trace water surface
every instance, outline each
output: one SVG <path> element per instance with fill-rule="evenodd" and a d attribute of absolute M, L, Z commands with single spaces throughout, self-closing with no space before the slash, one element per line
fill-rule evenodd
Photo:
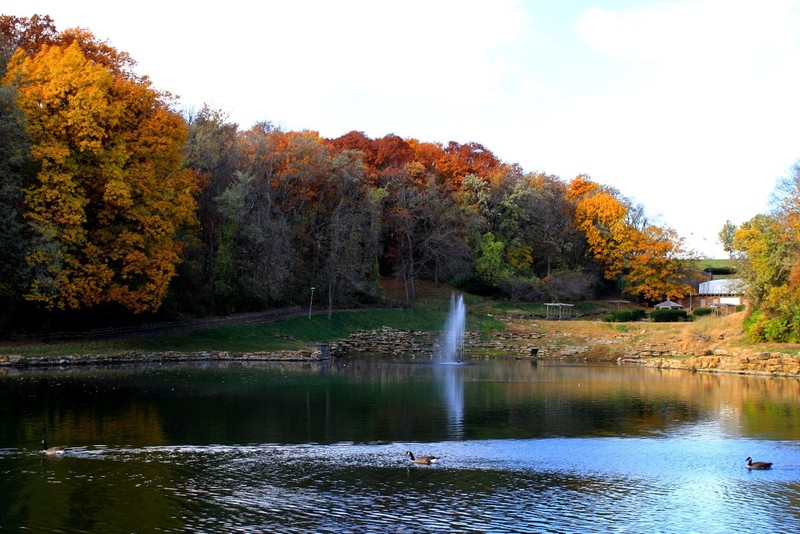
<path fill-rule="evenodd" d="M 68 532 L 126 531 L 438 532 L 447 531 L 486 532 L 794 532 L 800 525 L 800 383 L 794 380 L 690 373 L 608 365 L 561 365 L 522 361 L 436 365 L 429 362 L 350 359 L 324 364 L 215 364 L 4 372 L 0 384 L 0 527 Z M 37 451 L 42 437 L 69 448 L 63 456 L 46 457 Z M 404 451 L 440 456 L 433 466 L 410 466 Z M 749 472 L 743 467 L 747 456 L 776 463 L 771 471 Z"/>

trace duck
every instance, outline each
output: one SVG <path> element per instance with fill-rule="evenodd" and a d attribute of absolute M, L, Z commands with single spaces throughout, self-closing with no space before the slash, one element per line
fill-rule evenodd
<path fill-rule="evenodd" d="M 43 439 L 41 443 L 42 445 L 42 450 L 44 454 L 48 456 L 59 455 L 64 453 L 64 449 L 61 447 L 48 447 L 46 439 Z"/>
<path fill-rule="evenodd" d="M 416 456 L 410 451 L 407 451 L 406 454 L 410 459 L 412 463 L 418 464 L 429 465 L 436 462 L 438 459 L 438 457 L 430 455 Z"/>
<path fill-rule="evenodd" d="M 772 465 L 772 462 L 760 462 L 762 461 L 754 462 L 752 461 L 751 457 L 747 457 L 746 460 L 747 461 L 746 468 L 749 469 L 759 470 L 770 469 Z"/>

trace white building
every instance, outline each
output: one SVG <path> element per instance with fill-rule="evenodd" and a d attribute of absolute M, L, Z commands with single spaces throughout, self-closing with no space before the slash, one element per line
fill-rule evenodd
<path fill-rule="evenodd" d="M 705 282 L 699 284 L 698 293 L 693 304 L 700 307 L 729 306 L 738 306 L 743 304 L 747 304 L 745 294 L 745 287 L 743 281 L 737 278 L 730 278 L 728 279 L 718 279 Z"/>

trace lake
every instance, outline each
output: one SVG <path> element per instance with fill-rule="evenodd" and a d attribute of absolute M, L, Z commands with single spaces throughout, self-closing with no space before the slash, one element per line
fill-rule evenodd
<path fill-rule="evenodd" d="M 625 366 L 515 360 L 445 365 L 428 361 L 347 359 L 319 363 L 199 364 L 34 370 L 0 369 L 0 529 L 45 532 L 639 532 L 796 532 L 800 527 L 800 382 L 794 379 L 703 374 Z M 439 456 L 434 465 L 411 465 L 405 452 Z M 63 455 L 46 456 L 39 451 L 41 439 L 68 448 Z M 747 456 L 775 463 L 768 472 L 744 469 Z"/>

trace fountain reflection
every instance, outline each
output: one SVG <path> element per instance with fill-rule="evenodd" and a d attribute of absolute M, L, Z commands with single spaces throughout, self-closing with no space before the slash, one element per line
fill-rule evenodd
<path fill-rule="evenodd" d="M 437 365 L 435 369 L 435 375 L 438 383 L 441 387 L 444 405 L 446 409 L 447 417 L 448 435 L 450 439 L 461 439 L 464 435 L 464 365 Z"/>
<path fill-rule="evenodd" d="M 466 320 L 466 312 L 463 295 L 451 294 L 450 307 L 440 345 L 437 351 L 437 361 L 441 364 L 436 366 L 435 375 L 437 382 L 441 387 L 444 405 L 447 411 L 448 433 L 451 439 L 459 439 L 463 437 L 464 401 L 464 377 L 463 368 L 464 344 Z"/>

